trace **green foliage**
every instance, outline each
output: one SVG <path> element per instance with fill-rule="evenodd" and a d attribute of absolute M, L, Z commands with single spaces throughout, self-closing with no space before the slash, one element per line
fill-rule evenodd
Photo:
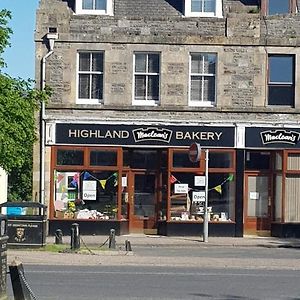
<path fill-rule="evenodd" d="M 1 167 L 9 173 L 9 200 L 27 200 L 31 199 L 32 171 L 32 160 L 33 146 L 36 139 L 36 120 L 35 113 L 39 108 L 41 102 L 47 100 L 48 91 L 43 92 L 32 88 L 33 81 L 29 80 L 15 79 L 4 73 L 1 70 L 5 65 L 5 63 L 1 56 L 7 46 L 9 46 L 9 39 L 12 31 L 7 25 L 11 15 L 9 11 L 5 10 L 0 10 L 0 167 Z"/>
<path fill-rule="evenodd" d="M 5 65 L 5 63 L 1 55 L 8 46 L 10 46 L 9 40 L 10 36 L 13 32 L 7 25 L 10 18 L 11 20 L 11 13 L 5 9 L 0 11 L 0 67 L 4 67 Z"/>

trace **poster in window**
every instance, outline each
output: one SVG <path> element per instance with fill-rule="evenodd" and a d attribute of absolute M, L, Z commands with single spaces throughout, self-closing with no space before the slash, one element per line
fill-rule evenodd
<path fill-rule="evenodd" d="M 96 200 L 96 194 L 97 182 L 95 181 L 89 180 L 85 180 L 83 181 L 82 198 L 84 200 Z"/>

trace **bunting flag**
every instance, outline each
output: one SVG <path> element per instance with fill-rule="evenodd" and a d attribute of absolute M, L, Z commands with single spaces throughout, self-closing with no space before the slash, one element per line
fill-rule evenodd
<path fill-rule="evenodd" d="M 228 181 L 232 182 L 234 179 L 234 175 L 232 174 L 230 174 L 228 178 Z"/>
<path fill-rule="evenodd" d="M 105 188 L 107 180 L 105 179 L 103 180 L 99 180 L 100 183 L 102 188 L 103 188 L 104 191 L 105 189 Z"/>
<path fill-rule="evenodd" d="M 215 187 L 214 186 L 214 190 L 218 192 L 220 194 L 222 194 L 222 187 L 223 186 L 219 185 Z"/>
<path fill-rule="evenodd" d="M 77 172 L 73 177 L 73 178 L 70 184 L 74 187 L 77 187 L 78 185 L 79 179 L 79 175 Z"/>
<path fill-rule="evenodd" d="M 170 183 L 172 184 L 178 181 L 176 178 L 176 177 L 171 174 L 170 179 Z"/>
<path fill-rule="evenodd" d="M 57 183 L 59 183 L 64 177 L 65 176 L 61 173 L 59 173 L 56 178 L 57 178 Z"/>
<path fill-rule="evenodd" d="M 84 180 L 86 180 L 92 177 L 92 175 L 88 172 L 84 172 L 83 179 Z"/>

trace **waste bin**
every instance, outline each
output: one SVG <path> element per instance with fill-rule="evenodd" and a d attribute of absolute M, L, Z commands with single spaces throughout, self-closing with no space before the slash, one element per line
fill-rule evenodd
<path fill-rule="evenodd" d="M 4 215 L 0 214 L 0 268 L 1 272 L 0 277 L 0 299 L 8 299 L 6 298 L 7 292 L 7 242 L 8 238 L 7 233 L 7 219 L 6 215 Z"/>
<path fill-rule="evenodd" d="M 7 243 L 9 247 L 11 245 L 14 246 L 44 246 L 46 243 L 46 223 L 47 219 L 46 210 L 46 206 L 40 203 L 36 202 L 7 202 L 0 205 L 1 211 L 2 214 L 6 214 L 7 218 L 7 231 L 8 239 Z"/>

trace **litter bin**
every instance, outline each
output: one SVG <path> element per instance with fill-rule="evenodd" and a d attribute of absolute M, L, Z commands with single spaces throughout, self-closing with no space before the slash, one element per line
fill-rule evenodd
<path fill-rule="evenodd" d="M 7 233 L 7 219 L 6 215 L 4 215 L 0 214 L 0 268 L 1 272 L 0 277 L 0 299 L 8 299 L 6 298 L 7 292 L 7 242 L 8 238 Z"/>
<path fill-rule="evenodd" d="M 40 203 L 36 202 L 7 202 L 0 205 L 1 211 L 2 214 L 6 214 L 7 218 L 7 230 L 8 240 L 7 242 L 8 246 L 38 246 L 38 247 L 46 245 L 46 223 L 47 219 L 46 210 L 46 206 Z"/>

